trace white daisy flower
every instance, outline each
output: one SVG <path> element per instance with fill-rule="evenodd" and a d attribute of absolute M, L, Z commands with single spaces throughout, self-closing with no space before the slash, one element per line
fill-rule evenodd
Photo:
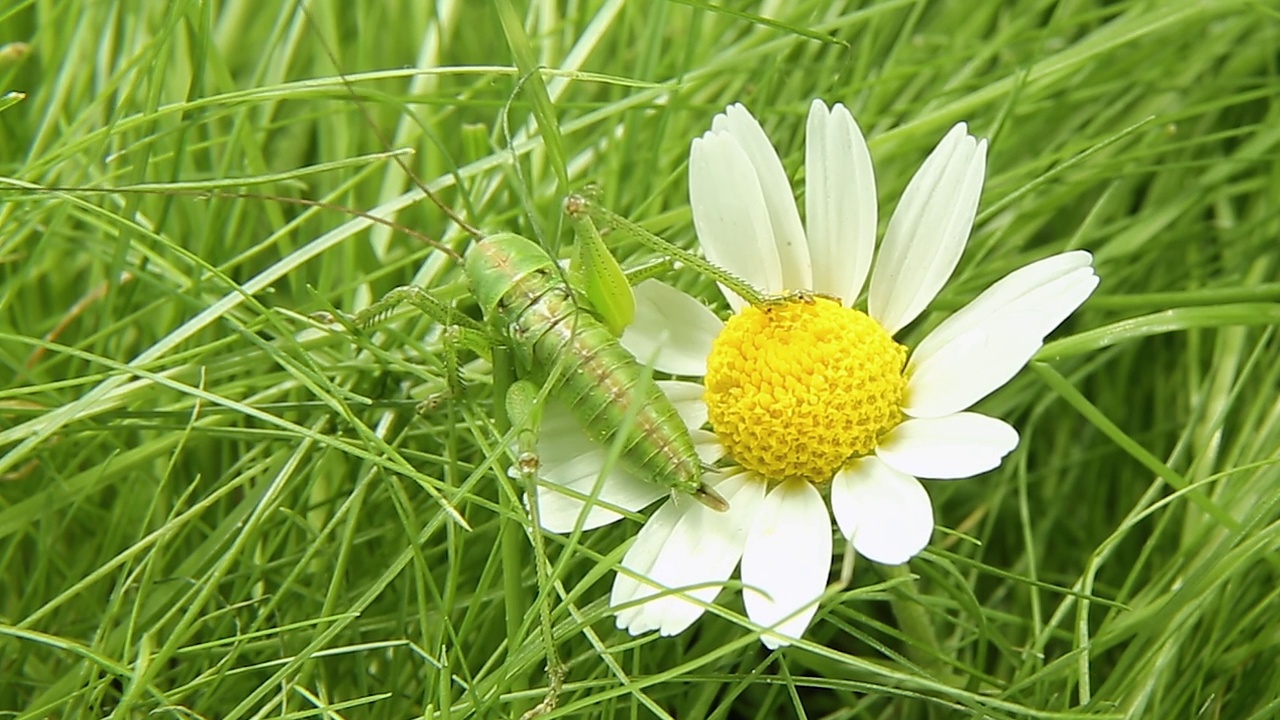
<path fill-rule="evenodd" d="M 702 386 L 678 382 L 665 385 L 708 460 L 726 453 L 737 469 L 714 485 L 731 507 L 719 514 L 684 496 L 672 497 L 649 518 L 625 556 L 611 596 L 620 629 L 679 634 L 699 617 L 740 563 L 747 617 L 764 628 L 761 640 L 772 649 L 802 636 L 828 582 L 832 552 L 831 517 L 859 554 L 889 566 L 905 563 L 928 545 L 934 525 L 930 498 L 919 479 L 961 479 L 992 470 L 1017 445 L 1019 435 L 1008 423 L 965 410 L 1012 378 L 1098 284 L 1089 252 L 1071 251 L 1033 263 L 1004 277 L 908 350 L 893 336 L 919 316 L 954 272 L 973 224 L 984 178 L 987 143 L 970 135 L 962 122 L 950 130 L 907 185 L 872 266 L 877 224 L 877 202 L 870 154 L 859 127 L 845 106 L 813 101 L 807 123 L 805 221 L 801 220 L 781 161 L 756 119 L 739 103 L 714 118 L 711 130 L 693 141 L 689 172 L 691 206 L 697 235 L 706 257 L 772 297 L 807 290 L 806 297 L 756 307 L 724 288 L 734 315 L 724 323 L 699 301 L 654 280 L 637 285 L 637 318 L 622 340 L 634 354 L 663 372 L 702 379 Z M 667 490 L 617 469 L 598 481 L 605 455 L 571 425 L 551 420 L 542 433 L 544 477 L 571 490 L 540 489 L 541 523 L 553 532 L 604 525 L 661 498 Z M 870 275 L 866 310 L 853 309 Z"/>

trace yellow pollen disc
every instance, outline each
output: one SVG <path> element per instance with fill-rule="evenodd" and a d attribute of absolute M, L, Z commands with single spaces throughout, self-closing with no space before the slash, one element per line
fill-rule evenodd
<path fill-rule="evenodd" d="M 908 349 L 896 343 L 885 329 L 864 313 L 822 297 L 805 297 L 745 309 L 730 319 L 714 343 L 708 361 L 704 395 L 713 428 L 733 458 L 746 468 L 771 479 L 803 479 L 813 482 L 827 481 L 848 460 L 871 453 L 882 435 L 902 420 L 900 406 L 906 382 L 903 372 Z"/>

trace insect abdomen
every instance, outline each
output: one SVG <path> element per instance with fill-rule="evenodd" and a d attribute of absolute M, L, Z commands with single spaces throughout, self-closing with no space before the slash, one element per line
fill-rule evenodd
<path fill-rule="evenodd" d="M 671 402 L 636 360 L 597 319 L 576 306 L 563 286 L 546 292 L 527 308 L 520 323 L 531 336 L 533 360 L 548 372 L 558 398 L 565 402 L 592 439 L 608 447 L 622 437 L 621 459 L 631 470 L 663 484 L 691 493 L 701 486 L 701 464 L 687 430 Z"/>
<path fill-rule="evenodd" d="M 506 325 L 516 353 L 523 361 L 546 372 L 556 397 L 566 404 L 590 438 L 607 446 L 621 438 L 621 463 L 640 476 L 687 493 L 705 496 L 700 461 L 688 432 L 673 405 L 636 360 L 596 318 L 578 306 L 554 266 L 554 262 L 537 244 L 515 235 L 500 235 L 481 241 L 468 252 L 467 269 L 483 311 L 491 318 L 495 313 Z"/>

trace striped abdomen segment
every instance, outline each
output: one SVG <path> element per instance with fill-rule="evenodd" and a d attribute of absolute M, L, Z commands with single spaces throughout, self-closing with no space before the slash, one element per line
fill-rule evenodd
<path fill-rule="evenodd" d="M 566 404 L 591 439 L 606 446 L 621 441 L 621 463 L 644 478 L 693 494 L 701 487 L 701 465 L 689 433 L 673 405 L 635 359 L 595 317 L 578 307 L 561 278 L 546 270 L 527 274 L 515 281 L 499 307 L 518 355 L 547 374 L 556 397 Z"/>

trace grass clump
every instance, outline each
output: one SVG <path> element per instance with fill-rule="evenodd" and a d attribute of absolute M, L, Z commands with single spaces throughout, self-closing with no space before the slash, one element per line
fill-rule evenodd
<path fill-rule="evenodd" d="M 1260 2 L 769 3 L 345 3 L 109 3 L 25 2 L 0 12 L 0 46 L 1 84 L 0 130 L 0 713 L 17 717 L 517 717 L 542 701 L 549 682 L 544 614 L 566 676 L 553 718 L 1272 717 L 1280 700 L 1276 547 L 1280 544 L 1277 239 L 1280 235 L 1280 14 Z M 460 251 L 468 240 L 387 155 L 412 148 L 408 165 L 466 218 L 486 229 L 515 231 L 553 248 L 570 241 L 559 208 L 565 193 L 595 182 L 606 205 L 691 248 L 685 170 L 689 143 L 728 102 L 744 101 L 762 121 L 793 174 L 803 163 L 803 118 L 812 97 L 848 104 L 868 135 L 887 212 L 927 150 L 957 120 L 991 140 L 990 172 L 973 241 L 935 311 L 949 311 L 1027 260 L 1077 246 L 1092 250 L 1103 286 L 1018 379 L 983 404 L 1022 432 L 1021 448 L 1003 468 L 972 482 L 930 485 L 941 530 L 910 569 L 937 643 L 924 647 L 893 618 L 887 599 L 908 585 L 867 562 L 820 611 L 803 644 L 770 654 L 742 624 L 739 599 L 675 639 L 619 633 L 607 609 L 608 582 L 637 523 L 544 542 L 554 577 L 540 578 L 518 487 L 507 479 L 488 366 L 419 314 L 406 311 L 355 337 L 319 329 L 310 312 L 358 309 L 395 285 L 415 281 L 466 311 L 466 280 L 438 243 Z M 686 268 L 668 279 L 709 299 L 711 283 Z M 465 387 L 419 417 L 416 403 L 451 390 L 455 371 Z M 370 221 L 382 216 L 420 236 Z"/>

